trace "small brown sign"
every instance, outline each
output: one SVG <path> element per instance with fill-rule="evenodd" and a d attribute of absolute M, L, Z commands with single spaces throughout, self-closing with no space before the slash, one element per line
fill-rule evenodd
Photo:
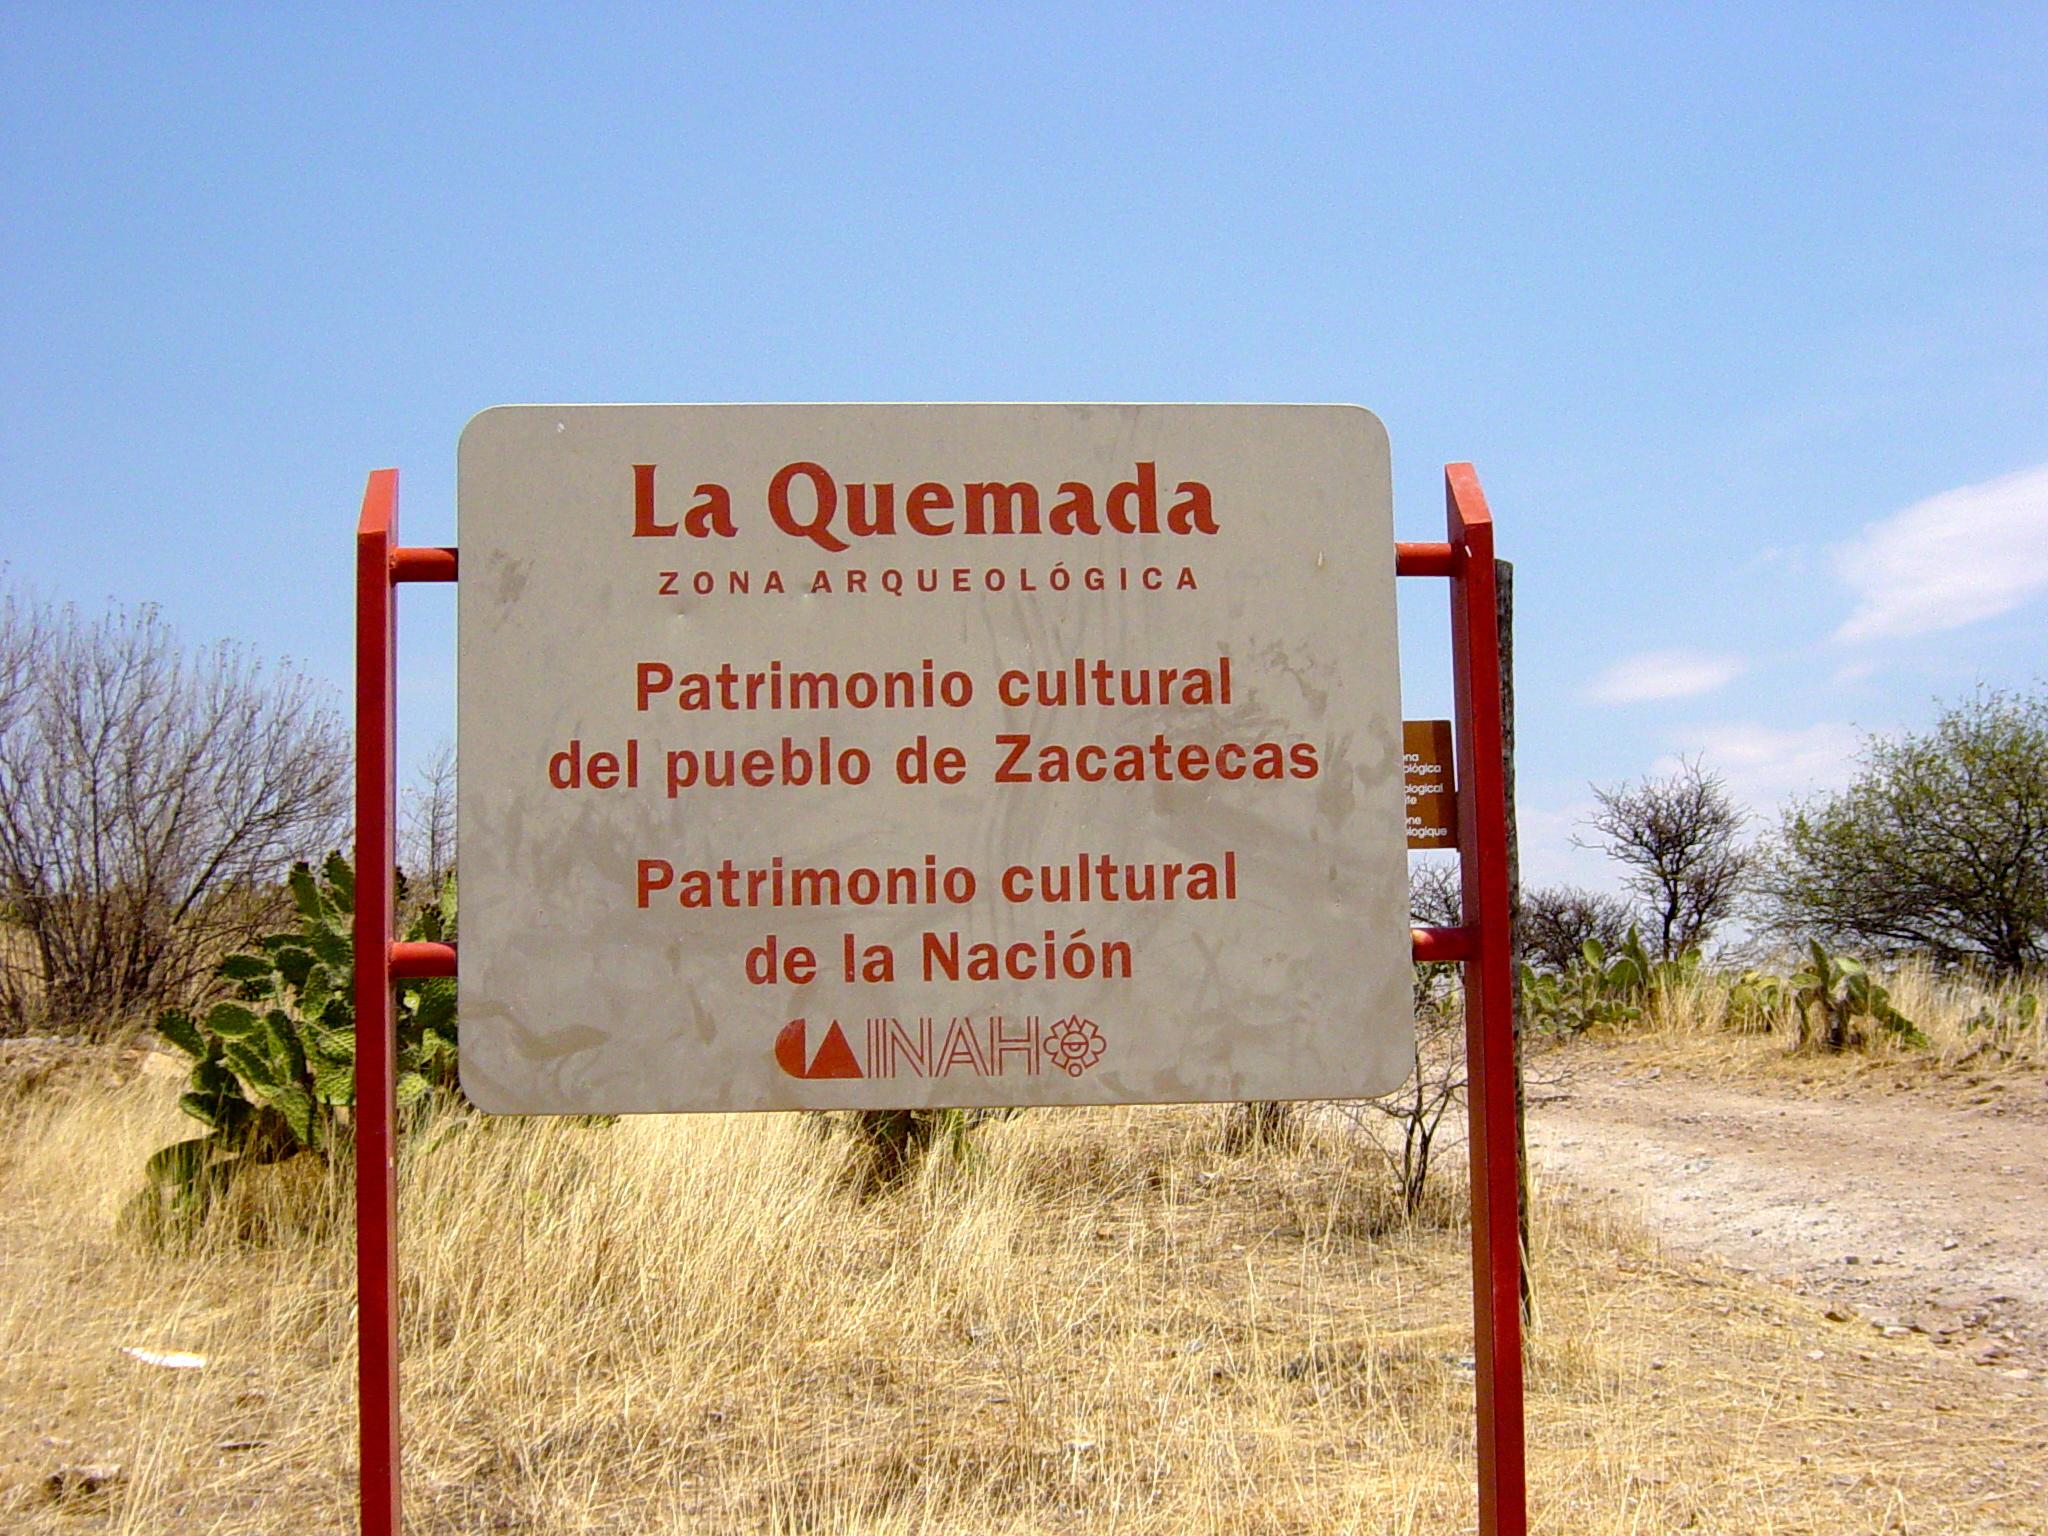
<path fill-rule="evenodd" d="M 1452 723 L 1446 720 L 1411 721 L 1403 721 L 1403 738 L 1407 844 L 1410 849 L 1444 849 L 1456 846 L 1456 815 Z"/>

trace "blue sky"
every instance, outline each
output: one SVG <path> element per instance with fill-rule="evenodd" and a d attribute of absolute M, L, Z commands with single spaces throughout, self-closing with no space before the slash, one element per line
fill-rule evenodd
<path fill-rule="evenodd" d="M 345 685 L 350 674 L 347 539 L 366 470 L 400 465 L 408 542 L 451 541 L 454 443 L 477 408 L 522 400 L 935 399 L 1350 400 L 1373 407 L 1391 429 L 1402 535 L 1436 535 L 1445 460 L 1476 461 L 1518 570 L 1522 810 L 1531 879 L 1601 876 L 1566 840 L 1587 789 L 1699 751 L 1756 807 L 1842 778 L 1859 732 L 1925 724 L 1937 698 L 2040 678 L 2048 597 L 2048 10 L 2035 6 L 1399 7 L 151 7 L 41 4 L 0 9 L 0 465 L 9 493 L 0 542 L 12 579 L 59 599 L 156 601 L 191 639 L 235 638 Z M 407 592 L 403 737 L 416 755 L 452 731 L 452 597 Z M 1439 591 L 1404 593 L 1408 712 L 1445 708 Z"/>

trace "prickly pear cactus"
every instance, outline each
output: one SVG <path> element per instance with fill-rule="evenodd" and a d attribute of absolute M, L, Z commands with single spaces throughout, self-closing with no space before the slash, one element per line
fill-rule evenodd
<path fill-rule="evenodd" d="M 206 1134 L 161 1148 L 146 1164 L 146 1185 L 128 1214 L 149 1232 L 196 1224 L 238 1169 L 309 1153 L 332 1159 L 347 1146 L 354 1105 L 355 1023 L 353 1000 L 354 870 L 339 853 L 330 856 L 317 876 L 306 863 L 294 867 L 289 885 L 299 918 L 295 930 L 265 936 L 257 950 L 228 956 L 216 969 L 226 996 L 198 1016 L 174 1008 L 159 1017 L 158 1033 L 194 1060 L 181 1108 L 207 1127 Z M 456 1072 L 455 983 L 439 978 L 403 984 L 397 998 L 397 1097 L 402 1116 L 415 1121 L 432 1100 L 462 1103 Z M 406 939 L 447 942 L 456 936 L 456 889 L 452 878 L 433 902 L 421 908 L 407 925 Z"/>

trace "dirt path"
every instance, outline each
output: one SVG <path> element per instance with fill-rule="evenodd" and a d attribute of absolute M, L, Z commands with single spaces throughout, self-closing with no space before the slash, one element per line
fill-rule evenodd
<path fill-rule="evenodd" d="M 1531 1159 L 1542 1174 L 1633 1203 L 1672 1251 L 1708 1255 L 1782 1281 L 1876 1327 L 1923 1332 L 1990 1369 L 2036 1375 L 2048 1370 L 2048 1101 L 2034 1085 L 1994 1106 L 1948 1104 L 1912 1096 L 1801 1098 L 1767 1084 L 1729 1085 L 1618 1061 L 1583 1046 L 1544 1059 L 1537 1074 L 1551 1080 L 1530 1105 Z"/>

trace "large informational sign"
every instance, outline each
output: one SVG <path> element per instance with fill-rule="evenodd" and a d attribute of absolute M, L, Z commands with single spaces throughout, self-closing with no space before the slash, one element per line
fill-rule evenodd
<path fill-rule="evenodd" d="M 1395 1088 L 1412 1066 L 1411 967 L 1389 452 L 1371 413 L 1337 405 L 514 406 L 483 412 L 464 431 L 459 454 L 459 672 L 462 1081 L 487 1111 L 549 1113 L 1243 1100 L 1366 1096 Z"/>

